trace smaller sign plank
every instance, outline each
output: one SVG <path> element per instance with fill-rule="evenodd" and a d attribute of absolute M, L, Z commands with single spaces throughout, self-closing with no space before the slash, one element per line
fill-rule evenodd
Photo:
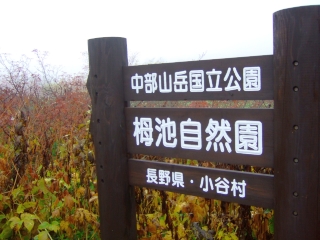
<path fill-rule="evenodd" d="M 147 65 L 124 67 L 124 77 L 125 99 L 128 101 L 149 100 L 155 101 L 172 100 L 273 100 L 273 55 L 258 56 L 198 61 L 183 62 L 159 64 Z"/>
<path fill-rule="evenodd" d="M 231 202 L 236 202 L 242 204 L 270 208 L 274 208 L 274 182 L 273 175 L 259 174 L 226 170 L 220 169 L 207 168 L 192 166 L 140 160 L 133 159 L 129 159 L 129 179 L 130 185 L 151 188 L 161 190 L 174 192 L 207 198 Z"/>
<path fill-rule="evenodd" d="M 263 167 L 273 167 L 273 109 L 220 109 L 198 108 L 126 108 L 127 147 L 129 153 L 135 153 L 180 158 L 201 160 L 215 162 L 221 162 L 233 164 L 258 166 Z"/>

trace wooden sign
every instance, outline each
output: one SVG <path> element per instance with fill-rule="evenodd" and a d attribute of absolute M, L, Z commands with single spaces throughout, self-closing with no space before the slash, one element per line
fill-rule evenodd
<path fill-rule="evenodd" d="M 212 60 L 196 61 L 149 65 L 124 67 L 124 83 L 125 97 L 126 101 L 145 100 L 161 101 L 164 100 L 260 100 L 267 100 L 273 99 L 273 72 L 272 67 L 273 57 L 271 56 L 259 56 Z"/>
<path fill-rule="evenodd" d="M 89 53 L 90 71 L 87 84 L 92 102 L 92 111 L 90 129 L 94 140 L 99 198 L 101 239 L 137 239 L 134 191 L 133 186 L 141 186 L 183 193 L 250 205 L 275 208 L 275 239 L 318 239 L 320 235 L 320 197 L 319 193 L 320 183 L 319 151 L 320 119 L 319 101 L 320 83 L 320 33 L 319 28 L 320 6 L 307 6 L 278 11 L 274 16 L 274 55 L 188 62 L 127 67 L 127 53 L 126 40 L 122 38 L 103 38 L 89 40 Z M 274 100 L 274 111 L 269 109 L 210 109 L 126 108 L 128 101 L 142 101 L 152 101 L 175 100 Z M 266 167 L 274 167 L 274 176 L 249 173 L 127 159 L 127 152 L 246 165 Z"/>
<path fill-rule="evenodd" d="M 269 109 L 229 109 L 187 108 L 126 108 L 127 146 L 128 152 L 162 156 L 201 160 L 234 164 L 241 164 L 265 167 L 273 167 L 273 110 Z"/>
<path fill-rule="evenodd" d="M 273 181 L 273 175 L 257 174 L 245 172 L 239 172 L 227 170 L 191 166 L 139 160 L 129 159 L 129 183 L 134 186 L 138 186 L 180 193 L 207 198 L 239 203 L 242 204 L 270 208 L 274 208 Z"/>

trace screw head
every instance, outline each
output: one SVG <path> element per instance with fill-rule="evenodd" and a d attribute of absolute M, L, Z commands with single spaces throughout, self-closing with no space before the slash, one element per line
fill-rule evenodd
<path fill-rule="evenodd" d="M 298 163 L 299 161 L 299 159 L 297 158 L 295 158 L 293 159 L 294 163 Z"/>
<path fill-rule="evenodd" d="M 293 192 L 293 196 L 298 197 L 298 193 L 297 192 Z"/>
<path fill-rule="evenodd" d="M 300 89 L 296 86 L 293 88 L 294 92 L 298 92 L 299 90 Z"/>
<path fill-rule="evenodd" d="M 300 65 L 299 64 L 298 61 L 293 61 L 293 65 L 296 66 Z"/>
<path fill-rule="evenodd" d="M 297 211 L 293 211 L 293 215 L 296 216 L 298 215 L 298 212 Z"/>
<path fill-rule="evenodd" d="M 298 130 L 299 129 L 298 125 L 295 125 L 293 126 L 294 130 Z"/>

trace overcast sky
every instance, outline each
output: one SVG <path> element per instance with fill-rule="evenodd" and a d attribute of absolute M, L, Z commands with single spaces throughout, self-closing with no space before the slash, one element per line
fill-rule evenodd
<path fill-rule="evenodd" d="M 87 51 L 87 40 L 92 38 L 105 37 L 123 37 L 127 39 L 129 54 L 138 53 L 139 64 L 148 63 L 153 59 L 160 59 L 164 62 L 171 62 L 197 60 L 202 53 L 206 52 L 204 59 L 211 59 L 272 54 L 273 49 L 272 36 L 272 14 L 279 10 L 298 6 L 313 5 L 320 5 L 320 0 L 271 0 L 267 1 L 253 0 L 226 0 L 196 1 L 164 0 L 158 1 L 122 0 L 86 1 L 61 0 L 50 1 L 46 0 L 32 1 L 0 0 L 0 21 L 1 25 L 0 46 L 0 53 L 10 53 L 16 56 L 23 54 L 31 55 L 31 50 L 36 49 L 50 52 L 49 63 L 62 66 L 63 70 L 70 72 L 80 71 L 83 64 L 81 53 Z"/>

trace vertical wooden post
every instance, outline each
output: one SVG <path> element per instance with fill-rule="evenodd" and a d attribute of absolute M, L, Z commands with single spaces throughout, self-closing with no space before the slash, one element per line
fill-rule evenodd
<path fill-rule="evenodd" d="M 122 67 L 127 65 L 127 50 L 126 39 L 122 38 L 99 38 L 88 40 L 89 62 L 90 71 L 87 84 L 92 103 L 92 112 L 90 130 L 93 137 L 95 150 L 98 184 L 99 202 L 101 239 L 136 239 L 135 201 L 133 188 L 129 186 L 126 141 L 126 132 L 124 110 L 125 105 L 124 98 L 123 75 Z"/>
<path fill-rule="evenodd" d="M 274 72 L 275 120 L 275 136 L 274 140 L 275 154 L 275 239 L 319 239 L 320 234 L 319 195 L 320 180 L 319 171 L 319 154 L 320 144 L 319 139 L 320 115 L 319 92 L 320 74 L 320 6 L 307 6 L 282 10 L 274 13 Z"/>

